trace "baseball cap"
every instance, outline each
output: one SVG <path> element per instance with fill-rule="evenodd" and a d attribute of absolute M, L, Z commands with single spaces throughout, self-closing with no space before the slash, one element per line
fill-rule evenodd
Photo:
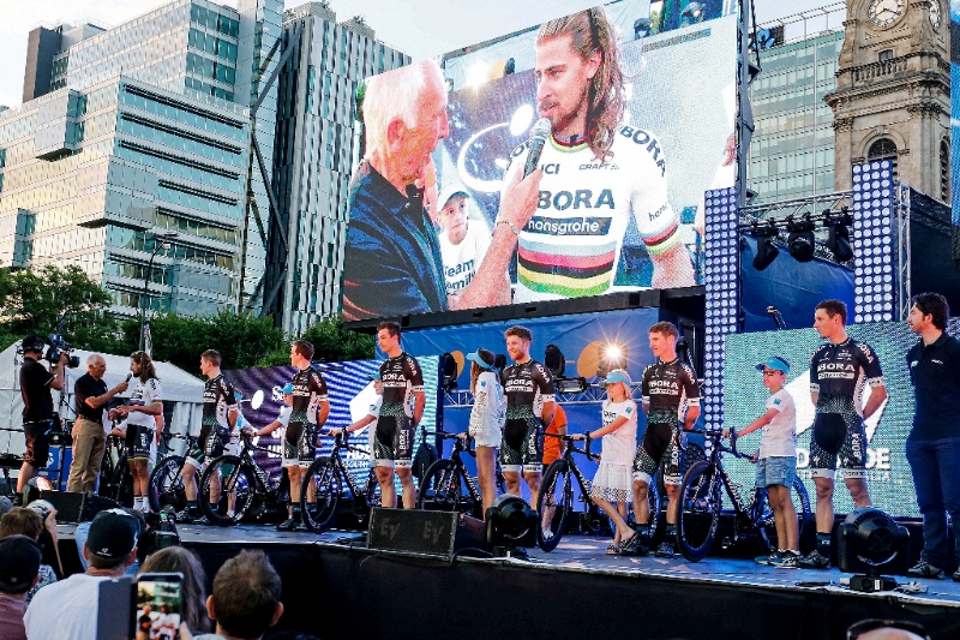
<path fill-rule="evenodd" d="M 0 539 L 0 592 L 12 594 L 17 594 L 26 592 L 32 584 L 39 571 L 42 555 L 39 545 L 28 536 L 17 534 Z"/>
<path fill-rule="evenodd" d="M 488 370 L 494 369 L 496 358 L 494 353 L 485 349 L 479 349 L 475 352 L 471 353 L 466 356 L 466 359 L 476 363 L 482 368 Z"/>
<path fill-rule="evenodd" d="M 116 559 L 127 556 L 136 546 L 140 531 L 140 525 L 136 517 L 126 510 L 118 508 L 114 508 L 99 512 L 91 523 L 86 545 L 89 553 L 106 559 Z"/>
<path fill-rule="evenodd" d="M 452 197 L 459 195 L 469 198 L 469 194 L 463 186 L 463 185 L 457 182 L 451 182 L 444 186 L 440 193 L 438 204 L 439 208 L 443 208 Z"/>
<path fill-rule="evenodd" d="M 759 371 L 763 371 L 765 367 L 769 368 L 772 370 L 777 370 L 781 371 L 785 374 L 789 374 L 790 368 L 790 363 L 786 360 L 778 356 L 772 356 L 767 358 L 764 362 L 757 364 L 755 368 Z"/>
<path fill-rule="evenodd" d="M 292 383 L 286 383 L 282 389 L 282 393 L 285 395 L 291 395 L 293 391 L 293 387 Z"/>
<path fill-rule="evenodd" d="M 623 383 L 628 387 L 633 383 L 628 373 L 622 369 L 617 369 L 609 372 L 605 379 L 605 385 L 613 384 L 618 382 Z"/>

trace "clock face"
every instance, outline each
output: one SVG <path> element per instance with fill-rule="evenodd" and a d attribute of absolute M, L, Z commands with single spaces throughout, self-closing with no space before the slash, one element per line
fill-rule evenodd
<path fill-rule="evenodd" d="M 929 18 L 934 30 L 938 30 L 942 21 L 942 12 L 939 0 L 929 0 Z"/>
<path fill-rule="evenodd" d="M 868 9 L 868 16 L 872 23 L 880 28 L 885 28 L 891 26 L 901 18 L 905 10 L 905 0 L 872 0 Z M 935 3 L 938 0 L 930 0 Z"/>

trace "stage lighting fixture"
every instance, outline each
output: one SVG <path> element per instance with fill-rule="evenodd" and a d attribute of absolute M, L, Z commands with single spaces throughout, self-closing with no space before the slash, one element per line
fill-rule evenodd
<path fill-rule="evenodd" d="M 704 12 L 703 7 L 699 2 L 693 1 L 688 4 L 681 12 L 681 26 L 698 23 L 702 21 Z"/>
<path fill-rule="evenodd" d="M 507 59 L 504 68 L 504 75 L 511 75 L 515 73 L 516 68 L 516 64 L 515 59 L 511 57 Z"/>
<path fill-rule="evenodd" d="M 909 539 L 909 533 L 905 527 L 898 525 L 887 513 L 872 507 L 859 507 L 850 512 L 838 530 L 839 538 L 837 552 L 840 571 L 851 573 L 865 570 L 865 573 L 852 576 L 850 580 L 851 591 L 868 592 L 885 591 L 895 589 L 898 583 L 891 577 L 881 575 L 881 571 L 892 564 L 900 554 L 906 550 Z"/>
<path fill-rule="evenodd" d="M 651 21 L 646 18 L 639 18 L 635 20 L 633 27 L 634 29 L 635 39 L 639 39 L 648 36 L 652 31 Z"/>
<path fill-rule="evenodd" d="M 555 379 L 555 385 L 556 391 L 560 394 L 574 394 L 581 393 L 587 389 L 588 385 L 584 377 L 574 377 L 572 378 L 561 378 Z"/>
<path fill-rule="evenodd" d="M 625 369 L 627 366 L 627 349 L 616 343 L 611 342 L 601 347 L 600 357 L 598 360 L 597 376 L 604 379 L 608 373 L 615 369 Z"/>
<path fill-rule="evenodd" d="M 554 378 L 559 378 L 563 377 L 565 369 L 565 359 L 561 350 L 555 344 L 549 344 L 545 349 L 544 360 L 544 364 L 552 374 Z"/>
<path fill-rule="evenodd" d="M 541 525 L 538 513 L 530 507 L 528 503 L 521 498 L 510 494 L 501 494 L 487 510 L 485 515 L 487 543 L 493 547 L 494 555 L 500 557 L 512 556 L 526 558 L 526 553 L 522 548 L 530 548 L 536 546 L 536 527 Z"/>
<path fill-rule="evenodd" d="M 779 254 L 779 250 L 774 244 L 774 240 L 779 236 L 779 229 L 770 221 L 767 225 L 754 225 L 752 232 L 757 240 L 757 250 L 752 263 L 755 270 L 760 271 L 764 270 L 776 259 Z"/>
<path fill-rule="evenodd" d="M 849 229 L 848 228 L 852 223 L 852 217 L 848 212 L 848 208 L 845 206 L 839 214 L 832 214 L 828 211 L 824 211 L 825 217 L 823 225 L 828 229 L 828 239 L 826 243 L 827 248 L 832 252 L 836 260 L 840 262 L 847 262 L 853 258 L 853 252 L 850 245 Z"/>
<path fill-rule="evenodd" d="M 815 224 L 808 219 L 797 220 L 799 221 L 790 220 L 787 225 L 789 254 L 798 262 L 808 262 L 812 260 L 815 253 L 816 243 L 814 235 Z"/>
<path fill-rule="evenodd" d="M 458 385 L 457 381 L 458 373 L 457 369 L 458 367 L 456 360 L 450 353 L 444 353 L 442 357 L 442 373 L 443 387 L 445 391 L 451 391 L 456 389 Z"/>

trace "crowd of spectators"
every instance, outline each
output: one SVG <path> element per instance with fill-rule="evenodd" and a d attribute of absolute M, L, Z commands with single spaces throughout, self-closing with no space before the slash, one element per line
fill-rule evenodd
<path fill-rule="evenodd" d="M 97 637 L 98 611 L 116 615 L 111 602 L 101 603 L 101 582 L 121 578 L 137 560 L 137 546 L 142 527 L 141 520 L 128 510 L 112 509 L 100 512 L 93 520 L 81 549 L 86 568 L 84 572 L 64 577 L 44 562 L 43 534 L 56 536 L 55 511 L 44 516 L 29 508 L 11 508 L 7 503 L 0 503 L 0 640 L 86 640 Z M 140 573 L 176 573 L 181 575 L 178 640 L 259 640 L 283 615 L 280 577 L 263 552 L 243 551 L 222 565 L 214 577 L 211 594 L 207 595 L 205 572 L 199 558 L 192 552 L 177 545 L 159 550 L 147 557 L 140 567 Z M 147 623 L 144 636 L 154 640 Z M 143 637 L 135 630 L 131 630 L 131 638 Z M 295 635 L 306 640 L 311 636 Z"/>

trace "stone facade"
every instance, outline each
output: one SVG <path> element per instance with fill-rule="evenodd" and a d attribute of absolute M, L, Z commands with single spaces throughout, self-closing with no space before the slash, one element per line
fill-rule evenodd
<path fill-rule="evenodd" d="M 835 151 L 835 186 L 837 190 L 851 189 L 852 165 L 875 159 L 890 158 L 896 162 L 896 174 L 906 184 L 948 204 L 950 200 L 949 170 L 943 172 L 944 162 L 949 168 L 950 120 L 949 6 L 946 0 L 850 0 L 848 4 L 844 43 L 841 51 L 836 90 L 823 98 L 834 111 Z"/>

